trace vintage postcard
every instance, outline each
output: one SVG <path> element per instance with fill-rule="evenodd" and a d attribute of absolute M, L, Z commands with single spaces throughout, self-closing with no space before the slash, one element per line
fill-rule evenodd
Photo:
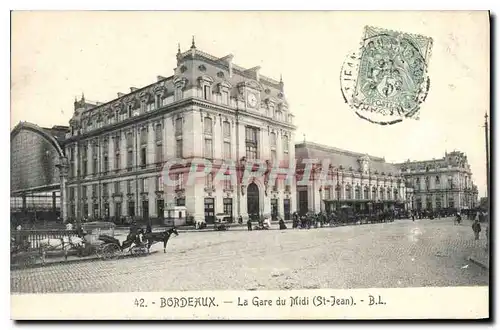
<path fill-rule="evenodd" d="M 490 70 L 490 17 L 486 11 L 407 11 L 397 12 L 313 11 L 185 12 L 154 11 L 15 11 L 11 13 L 10 258 L 11 318 L 16 320 L 137 319 L 222 319 L 226 320 L 301 319 L 489 319 L 490 193 L 489 156 Z"/>

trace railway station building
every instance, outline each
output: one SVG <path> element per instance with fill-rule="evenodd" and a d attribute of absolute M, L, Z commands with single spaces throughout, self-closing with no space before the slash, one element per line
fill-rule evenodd
<path fill-rule="evenodd" d="M 295 210 L 296 201 L 295 185 L 282 182 L 268 182 L 264 176 L 253 177 L 249 182 L 226 180 L 214 180 L 216 164 L 211 172 L 190 184 L 187 175 L 196 159 L 207 160 L 213 164 L 232 161 L 238 170 L 255 159 L 268 164 L 287 163 L 295 158 L 294 137 L 296 127 L 285 96 L 283 81 L 261 75 L 260 67 L 244 68 L 233 63 L 233 55 L 218 57 L 199 50 L 193 41 L 191 47 L 182 53 L 179 48 L 176 59 L 177 64 L 171 77 L 158 76 L 156 82 L 141 88 L 131 87 L 129 93 L 118 93 L 115 99 L 105 103 L 91 102 L 82 97 L 74 102 L 74 111 L 64 146 L 69 166 L 66 203 L 69 217 L 119 219 L 128 216 L 145 219 L 162 217 L 166 208 L 185 206 L 188 214 L 196 221 L 213 222 L 217 213 L 226 213 L 235 219 L 240 215 L 244 218 L 274 214 L 288 219 Z M 174 159 L 183 165 L 169 167 L 169 179 L 174 180 L 176 185 L 165 185 L 165 166 L 170 165 Z"/>

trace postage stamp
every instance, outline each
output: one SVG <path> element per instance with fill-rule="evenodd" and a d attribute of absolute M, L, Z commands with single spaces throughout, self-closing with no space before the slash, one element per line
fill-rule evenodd
<path fill-rule="evenodd" d="M 341 86 L 344 99 L 356 113 L 360 117 L 375 123 L 385 125 L 397 123 L 406 118 L 418 119 L 420 106 L 425 101 L 430 85 L 427 69 L 433 43 L 432 38 L 374 27 L 365 27 L 360 49 L 349 54 L 342 68 L 341 77 Z"/>

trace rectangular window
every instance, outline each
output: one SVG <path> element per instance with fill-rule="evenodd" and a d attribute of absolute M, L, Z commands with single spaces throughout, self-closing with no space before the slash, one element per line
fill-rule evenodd
<path fill-rule="evenodd" d="M 142 145 L 146 145 L 148 142 L 148 130 L 146 128 L 142 128 L 140 132 L 140 141 Z"/>
<path fill-rule="evenodd" d="M 184 174 L 182 173 L 180 173 L 176 175 L 176 184 L 177 182 L 176 189 L 179 190 L 184 189 Z"/>
<path fill-rule="evenodd" d="M 129 171 L 132 170 L 133 164 L 133 151 L 131 150 L 130 149 L 127 153 L 127 168 Z"/>
<path fill-rule="evenodd" d="M 270 143 L 271 147 L 276 147 L 277 143 L 276 135 L 275 133 L 271 133 L 270 136 Z"/>
<path fill-rule="evenodd" d="M 87 186 L 82 186 L 82 196 L 83 198 L 87 198 Z"/>
<path fill-rule="evenodd" d="M 213 175 L 212 173 L 208 173 L 205 177 L 205 186 L 208 188 L 213 188 Z"/>
<path fill-rule="evenodd" d="M 176 142 L 176 157 L 178 158 L 182 158 L 183 156 L 183 143 L 182 139 L 177 139 Z"/>
<path fill-rule="evenodd" d="M 115 156 L 115 170 L 119 170 L 121 166 L 120 158 L 120 153 L 116 153 Z"/>
<path fill-rule="evenodd" d="M 177 118 L 175 124 L 175 134 L 178 135 L 182 135 L 183 127 L 183 119 L 181 118 Z"/>
<path fill-rule="evenodd" d="M 223 124 L 223 134 L 224 138 L 230 138 L 231 136 L 231 127 L 229 122 L 225 121 Z"/>
<path fill-rule="evenodd" d="M 140 182 L 141 184 L 141 192 L 143 193 L 148 192 L 148 178 L 142 178 Z"/>
<path fill-rule="evenodd" d="M 205 85 L 204 88 L 204 99 L 206 100 L 210 100 L 210 87 L 207 85 Z"/>
<path fill-rule="evenodd" d="M 212 119 L 207 117 L 204 120 L 204 133 L 210 135 L 213 133 L 213 128 Z"/>
<path fill-rule="evenodd" d="M 258 157 L 257 152 L 258 154 L 258 139 L 257 141 L 258 129 L 256 128 L 250 127 L 246 127 L 246 155 L 247 159 L 257 159 Z"/>
<path fill-rule="evenodd" d="M 106 173 L 109 169 L 109 162 L 108 155 L 106 154 L 104 155 L 103 164 L 104 165 L 103 172 Z"/>
<path fill-rule="evenodd" d="M 251 145 L 247 145 L 246 148 L 246 158 L 249 160 L 253 160 L 257 159 L 257 149 L 256 147 Z"/>
<path fill-rule="evenodd" d="M 118 136 L 116 136 L 113 141 L 114 141 L 114 150 L 115 152 L 119 152 L 120 150 L 120 137 Z"/>
<path fill-rule="evenodd" d="M 162 144 L 158 144 L 156 145 L 155 156 L 155 163 L 162 163 L 163 161 L 163 146 Z"/>
<path fill-rule="evenodd" d="M 127 194 L 132 194 L 133 190 L 132 188 L 133 180 L 128 180 L 127 183 Z"/>
<path fill-rule="evenodd" d="M 127 148 L 133 148 L 133 137 L 132 133 L 129 132 L 126 136 L 127 144 Z"/>
<path fill-rule="evenodd" d="M 127 113 L 129 118 L 132 117 L 132 112 L 133 106 L 131 103 L 127 105 Z"/>
<path fill-rule="evenodd" d="M 142 147 L 141 150 L 141 167 L 145 167 L 147 163 L 147 149 L 146 147 Z"/>
<path fill-rule="evenodd" d="M 231 143 L 229 142 L 224 142 L 224 156 L 223 154 L 224 159 L 231 159 Z"/>
<path fill-rule="evenodd" d="M 331 198 L 331 191 L 329 187 L 327 188 L 325 188 L 324 191 L 324 199 L 326 200 L 330 200 Z"/>
<path fill-rule="evenodd" d="M 232 188 L 231 180 L 231 176 L 229 174 L 225 174 L 224 179 L 224 189 L 229 190 L 233 189 Z"/>
<path fill-rule="evenodd" d="M 226 105 L 228 105 L 229 101 L 228 103 L 229 97 L 229 93 L 227 91 L 223 91 L 222 94 L 222 103 Z"/>
<path fill-rule="evenodd" d="M 284 135 L 282 139 L 282 145 L 284 146 L 282 146 L 284 153 L 288 153 L 289 151 L 289 143 L 288 136 Z"/>
<path fill-rule="evenodd" d="M 156 125 L 155 130 L 155 141 L 158 142 L 162 142 L 163 138 L 163 131 L 161 123 L 160 125 Z"/>
<path fill-rule="evenodd" d="M 156 104 L 156 108 L 160 108 L 162 106 L 162 102 L 161 95 L 156 95 L 156 101 L 155 99 Z"/>
<path fill-rule="evenodd" d="M 99 173 L 98 162 L 96 155 L 93 159 L 92 165 L 93 173 L 93 174 L 97 174 Z"/>
<path fill-rule="evenodd" d="M 102 193 L 104 197 L 108 197 L 108 185 L 107 183 L 103 183 L 102 188 Z"/>
<path fill-rule="evenodd" d="M 82 175 L 83 177 L 87 176 L 88 163 L 86 159 L 84 161 L 83 159 L 82 166 Z"/>
<path fill-rule="evenodd" d="M 156 177 L 156 191 L 163 191 L 164 189 L 163 177 L 160 175 Z"/>
<path fill-rule="evenodd" d="M 120 192 L 120 182 L 118 181 L 117 180 L 114 184 L 114 192 L 115 194 L 119 194 Z"/>
<path fill-rule="evenodd" d="M 205 139 L 204 157 L 207 158 L 213 158 L 213 152 L 212 143 L 212 139 Z"/>
<path fill-rule="evenodd" d="M 93 184 L 92 187 L 92 197 L 95 197 L 93 198 L 97 197 L 97 184 Z"/>

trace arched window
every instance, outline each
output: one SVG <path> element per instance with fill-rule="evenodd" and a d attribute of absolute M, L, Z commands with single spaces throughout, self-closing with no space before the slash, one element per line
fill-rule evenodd
<path fill-rule="evenodd" d="M 364 189 L 364 196 L 363 196 L 365 200 L 368 200 L 369 198 L 369 190 L 368 186 L 365 186 Z"/>
<path fill-rule="evenodd" d="M 388 186 L 387 191 L 387 199 L 389 199 L 390 201 L 391 197 L 391 190 Z"/>
<path fill-rule="evenodd" d="M 398 200 L 399 198 L 398 189 L 396 188 L 395 187 L 393 191 L 394 199 Z"/>
<path fill-rule="evenodd" d="M 380 199 L 383 199 L 381 200 L 385 199 L 385 193 L 384 193 L 385 191 L 383 187 L 380 187 Z"/>
<path fill-rule="evenodd" d="M 377 191 L 376 187 L 372 187 L 372 197 L 370 197 L 374 200 L 377 199 Z"/>

